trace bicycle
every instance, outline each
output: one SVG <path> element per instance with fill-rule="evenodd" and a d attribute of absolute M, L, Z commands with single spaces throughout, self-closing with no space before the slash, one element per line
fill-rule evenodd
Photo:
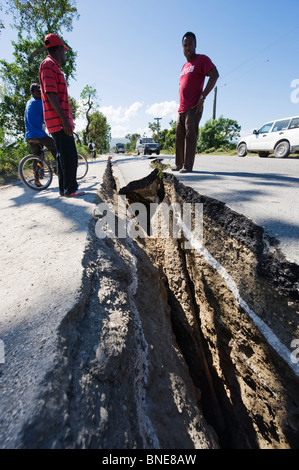
<path fill-rule="evenodd" d="M 41 155 L 39 156 L 32 154 L 26 156 L 20 161 L 18 169 L 19 175 L 24 185 L 33 190 L 40 191 L 48 188 L 52 182 L 54 173 L 57 176 L 57 164 L 52 154 L 46 148 L 41 148 Z M 86 175 L 88 171 L 88 163 L 86 157 L 78 153 L 77 179 L 83 179 Z"/>
<path fill-rule="evenodd" d="M 89 144 L 89 148 L 90 158 L 92 159 L 96 159 L 96 151 L 95 146 L 91 143 Z"/>
<path fill-rule="evenodd" d="M 92 159 L 96 159 L 96 150 L 90 150 L 90 158 Z"/>

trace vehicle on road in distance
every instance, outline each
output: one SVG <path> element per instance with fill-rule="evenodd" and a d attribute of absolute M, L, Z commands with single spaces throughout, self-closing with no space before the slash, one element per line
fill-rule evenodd
<path fill-rule="evenodd" d="M 160 147 L 158 143 L 152 138 L 138 138 L 136 144 L 136 150 L 137 154 L 143 153 L 143 155 L 150 155 L 155 152 L 158 156 L 160 153 Z"/>
<path fill-rule="evenodd" d="M 117 153 L 125 153 L 125 147 L 123 143 L 118 143 L 116 144 L 115 153 L 119 154 Z"/>
<path fill-rule="evenodd" d="M 260 157 L 268 157 L 272 152 L 276 158 L 286 158 L 291 153 L 295 153 L 299 152 L 299 116 L 291 117 L 269 122 L 265 124 L 258 130 L 254 130 L 252 135 L 240 139 L 237 145 L 238 157 L 245 157 L 249 152 L 258 153 Z"/>

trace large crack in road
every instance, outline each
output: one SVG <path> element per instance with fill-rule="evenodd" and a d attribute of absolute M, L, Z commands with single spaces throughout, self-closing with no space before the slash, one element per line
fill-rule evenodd
<path fill-rule="evenodd" d="M 19 446 L 29 448 L 173 449 L 216 448 L 298 448 L 299 406 L 298 365 L 292 361 L 291 342 L 298 337 L 298 266 L 285 260 L 274 240 L 266 237 L 262 229 L 243 216 L 232 211 L 221 202 L 202 196 L 182 184 L 171 175 L 164 174 L 162 182 L 156 169 L 150 176 L 120 189 L 109 162 L 99 197 L 98 208 L 90 225 L 89 238 L 84 259 L 85 274 L 80 299 L 61 325 L 56 365 L 46 378 L 35 414 L 19 436 Z M 177 208 L 189 203 L 194 208 L 199 203 L 203 208 L 203 240 L 190 232 L 179 215 L 172 212 L 172 220 L 179 220 L 181 231 L 178 237 L 156 237 L 147 233 L 148 225 L 163 203 Z M 130 234 L 140 232 L 138 237 L 99 236 L 109 207 L 114 215 L 118 229 L 127 228 Z M 138 213 L 126 211 L 137 202 L 148 208 L 155 203 L 156 212 L 147 212 L 146 228 L 137 223 Z M 120 211 L 119 195 L 125 196 L 125 212 Z"/>

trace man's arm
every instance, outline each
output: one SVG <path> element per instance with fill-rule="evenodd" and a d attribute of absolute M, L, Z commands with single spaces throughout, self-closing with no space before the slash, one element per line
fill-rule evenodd
<path fill-rule="evenodd" d="M 200 113 L 201 112 L 203 108 L 204 100 L 207 96 L 213 89 L 219 77 L 219 73 L 216 67 L 211 70 L 211 71 L 206 74 L 209 78 L 209 79 L 205 88 L 202 93 L 204 97 L 204 99 L 199 99 L 199 100 L 196 107 L 196 113 Z"/>
<path fill-rule="evenodd" d="M 61 118 L 62 122 L 63 129 L 66 135 L 71 136 L 73 135 L 73 131 L 72 126 L 69 122 L 64 113 L 62 109 L 56 93 L 52 92 L 47 92 L 49 93 L 46 93 L 50 103 L 53 108 L 60 118 Z"/>

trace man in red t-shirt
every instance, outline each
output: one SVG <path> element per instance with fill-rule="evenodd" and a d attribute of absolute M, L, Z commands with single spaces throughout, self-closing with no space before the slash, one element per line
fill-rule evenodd
<path fill-rule="evenodd" d="M 83 191 L 79 191 L 76 177 L 78 162 L 78 158 L 77 151 L 73 135 L 74 126 L 70 108 L 66 83 L 64 75 L 61 71 L 60 67 L 66 64 L 65 56 L 65 52 L 68 48 L 63 43 L 60 37 L 52 33 L 46 36 L 44 41 L 48 54 L 47 58 L 42 62 L 39 72 L 39 79 L 41 87 L 41 91 L 45 124 L 48 131 L 54 139 L 57 149 L 57 164 L 60 196 L 73 197 L 85 194 Z"/>
<path fill-rule="evenodd" d="M 194 33 L 189 32 L 184 35 L 182 40 L 183 52 L 187 60 L 181 71 L 180 82 L 180 98 L 179 113 L 176 130 L 176 166 L 173 170 L 183 173 L 192 171 L 195 157 L 198 134 L 199 123 L 202 116 L 204 100 L 214 87 L 219 76 L 217 69 L 210 59 L 206 56 L 201 54 L 196 54 L 196 38 Z M 205 79 L 208 75 L 209 79 L 204 89 Z"/>

